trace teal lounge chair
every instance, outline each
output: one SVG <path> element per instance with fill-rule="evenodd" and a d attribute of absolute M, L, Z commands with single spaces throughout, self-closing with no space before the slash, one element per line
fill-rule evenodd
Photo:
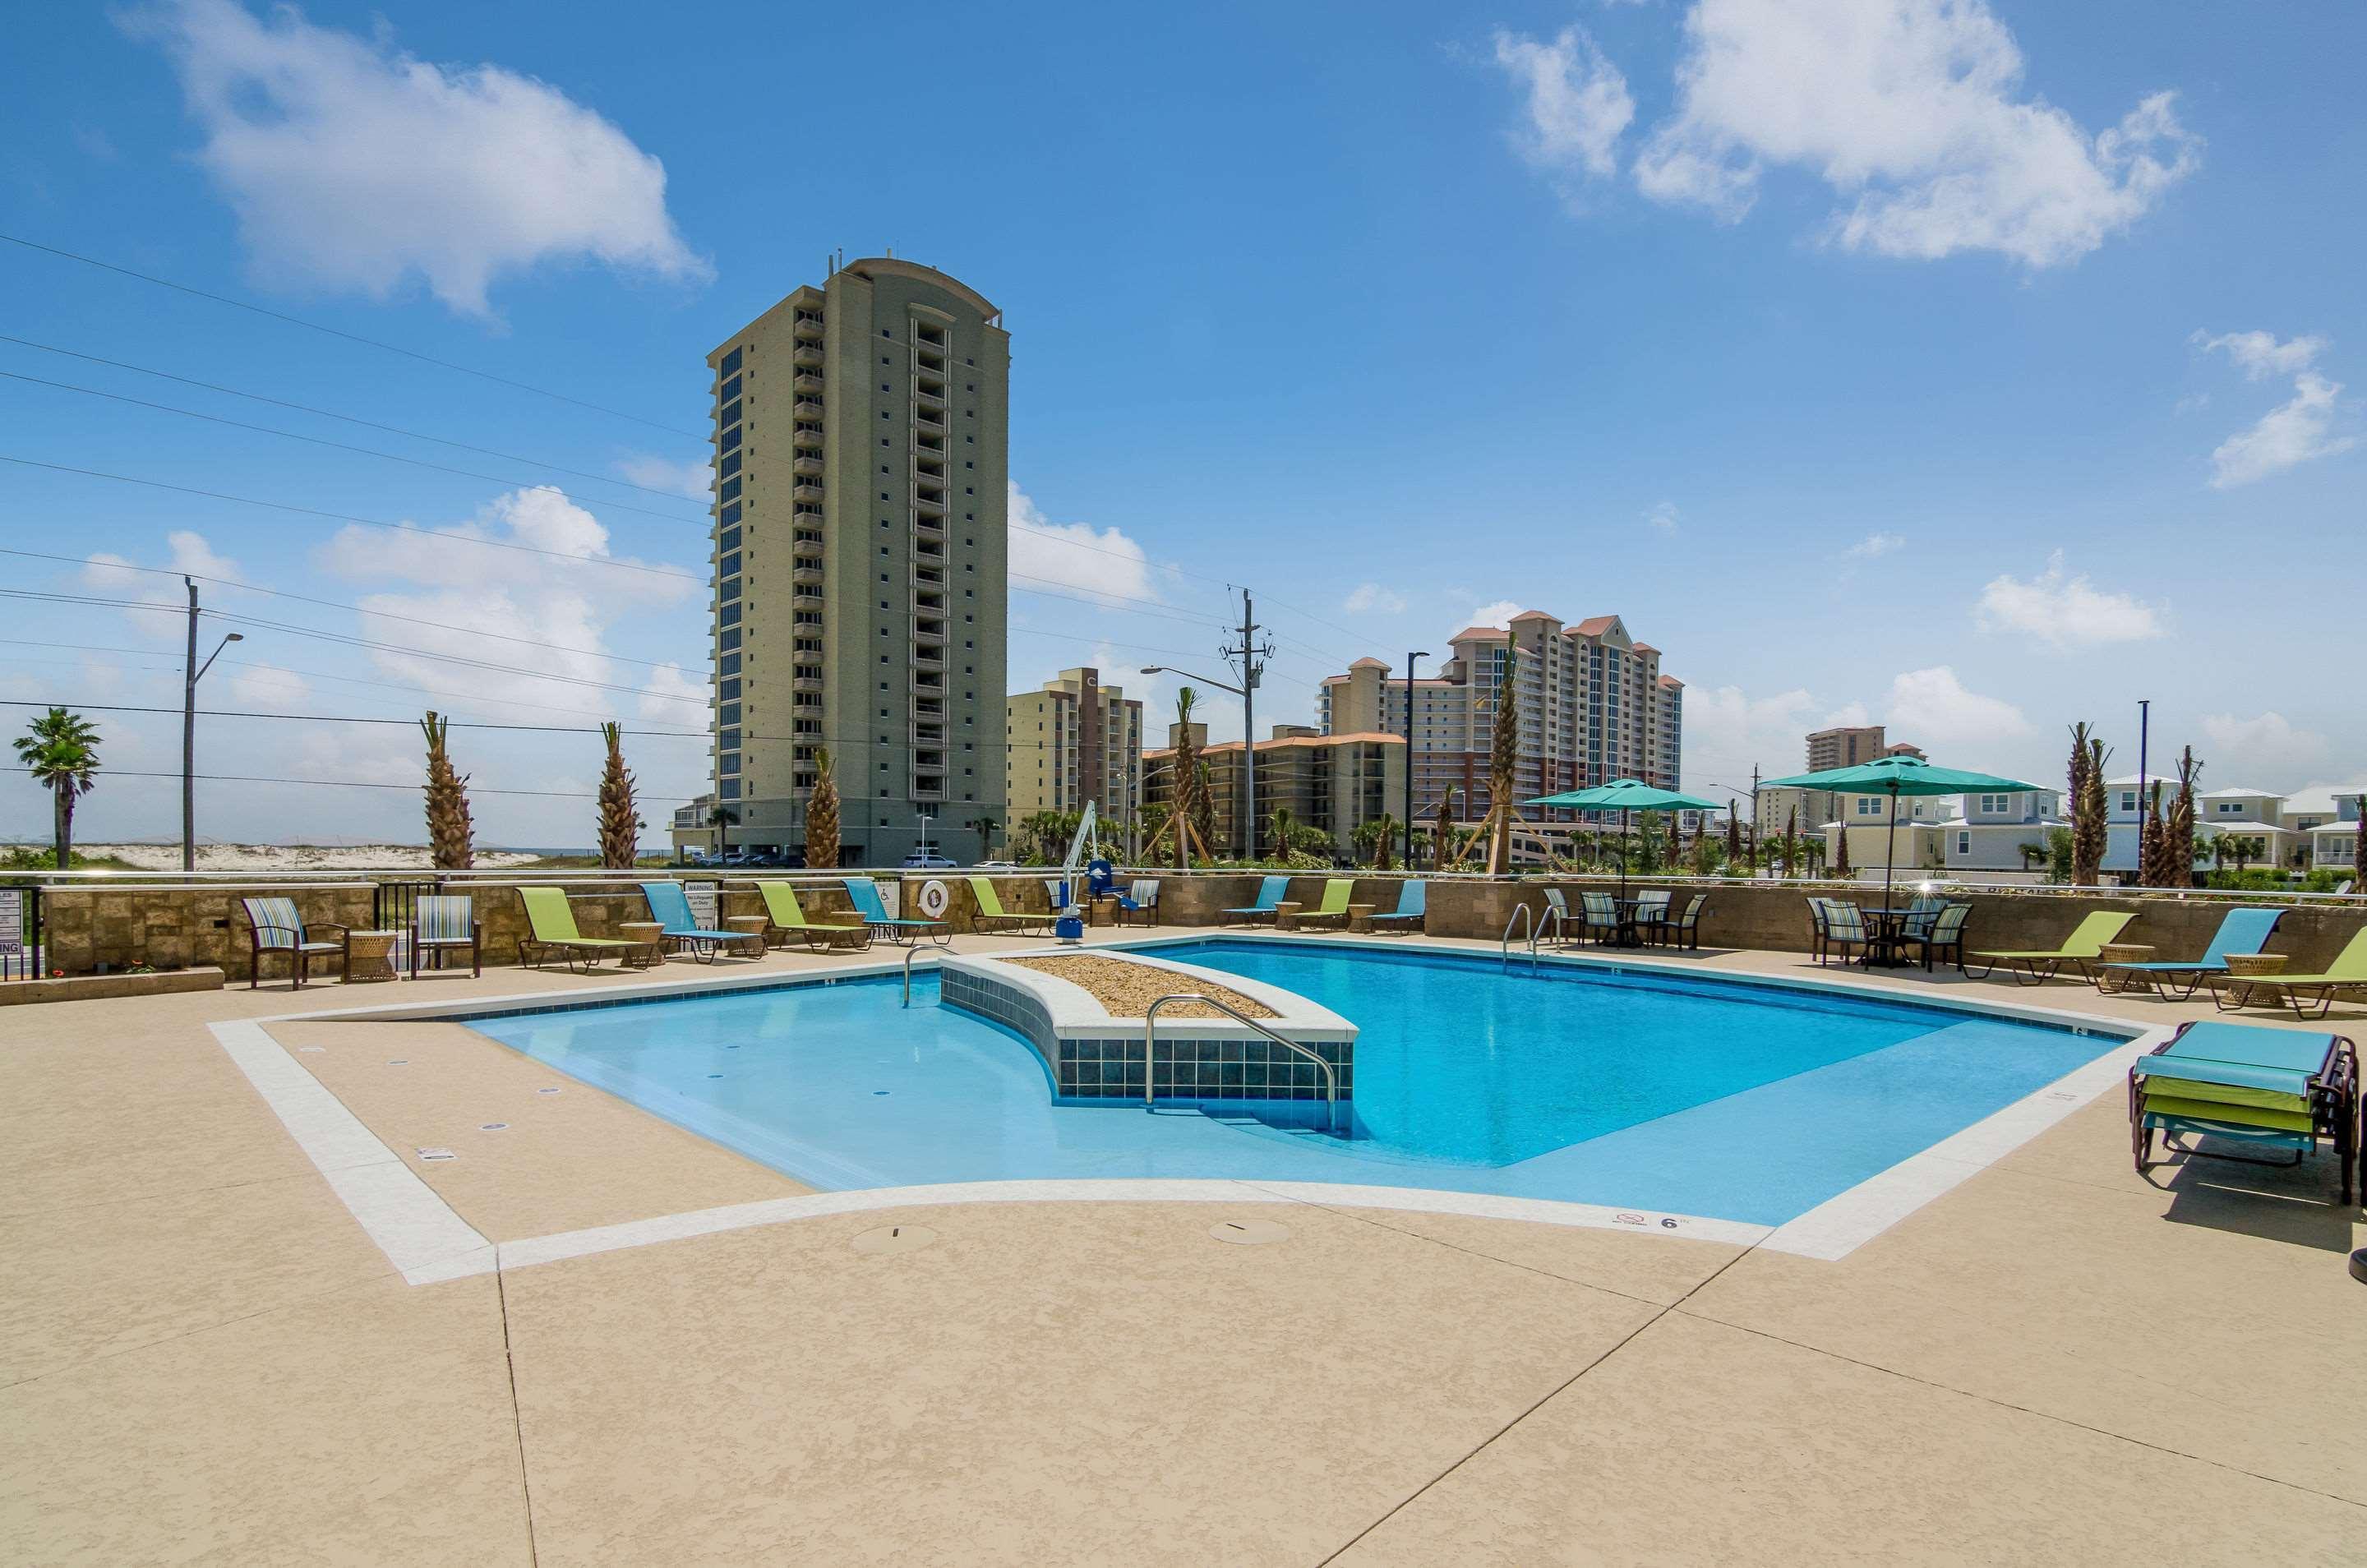
<path fill-rule="evenodd" d="M 1262 922 L 1272 923 L 1277 913 L 1277 906 L 1284 898 L 1289 880 L 1286 875 L 1269 875 L 1263 878 L 1256 902 L 1251 906 L 1228 908 L 1218 911 L 1223 923 L 1254 924 Z"/>
<path fill-rule="evenodd" d="M 850 876 L 843 879 L 855 911 L 875 934 L 900 945 L 912 945 L 924 936 L 943 947 L 950 944 L 951 930 L 945 922 L 924 919 L 889 916 L 877 885 L 868 877 Z"/>
<path fill-rule="evenodd" d="M 2178 999 L 2186 999 L 2211 976 L 2225 974 L 2227 954 L 2259 954 L 2283 912 L 2273 908 L 2244 907 L 2228 910 L 2199 961 L 2160 962 L 2102 964 L 2103 973 L 2121 975 L 2125 986 L 2142 984 L 2168 1000 L 2167 984 L 2184 981 Z M 2099 989 L 2104 984 L 2100 974 Z"/>
<path fill-rule="evenodd" d="M 2184 1024 L 2171 1041 L 2133 1065 L 2129 1083 L 2132 1147 L 2138 1172 L 2150 1168 L 2154 1134 L 2161 1133 L 2167 1152 L 2249 1164 L 2293 1166 L 2316 1150 L 2320 1138 L 2330 1139 L 2337 1157 L 2340 1203 L 2347 1207 L 2351 1195 L 2359 1111 L 2356 1050 L 2351 1041 L 2330 1033 L 2212 1021 Z M 2180 1145 L 2172 1141 L 2180 1134 L 2293 1152 L 2290 1160 L 2269 1160 Z"/>
<path fill-rule="evenodd" d="M 680 884 L 669 882 L 643 882 L 639 885 L 653 919 L 660 923 L 662 939 L 674 942 L 703 963 L 712 963 L 718 952 L 728 945 L 753 943 L 753 956 L 762 957 L 766 943 L 763 931 L 737 932 L 700 928 Z"/>
<path fill-rule="evenodd" d="M 1426 881 L 1409 879 L 1401 884 L 1399 904 L 1394 911 L 1384 913 L 1376 912 L 1370 916 L 1368 923 L 1373 931 L 1406 933 L 1421 933 L 1425 930 L 1426 911 Z"/>

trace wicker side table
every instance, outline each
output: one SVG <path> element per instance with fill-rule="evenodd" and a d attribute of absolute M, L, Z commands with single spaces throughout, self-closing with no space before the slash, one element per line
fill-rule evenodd
<path fill-rule="evenodd" d="M 1277 902 L 1274 908 L 1274 925 L 1276 931 L 1288 931 L 1296 929 L 1297 918 L 1304 905 L 1299 901 L 1283 900 Z"/>
<path fill-rule="evenodd" d="M 1347 929 L 1351 933 L 1368 934 L 1372 931 L 1371 919 L 1378 905 L 1352 903 L 1348 906 L 1349 915 Z"/>
<path fill-rule="evenodd" d="M 2288 966 L 2291 954 L 2261 953 L 2247 954 L 2229 954 L 2225 956 L 2229 979 L 2238 981 L 2281 973 Z M 2243 1005 L 2283 1006 L 2286 999 L 2285 988 L 2281 986 L 2252 984 L 2246 987 Z"/>
<path fill-rule="evenodd" d="M 390 982 L 399 978 L 392 958 L 396 944 L 402 933 L 393 931 L 349 931 L 346 935 L 346 947 L 345 980 L 348 983 Z"/>
<path fill-rule="evenodd" d="M 2110 966 L 2124 964 L 2139 964 L 2150 962 L 2156 950 L 2152 944 L 2128 943 L 2107 943 L 2101 948 L 2097 985 L 2101 994 L 2116 994 L 2129 990 L 2145 988 L 2145 982 L 2128 976 L 2115 974 Z"/>
<path fill-rule="evenodd" d="M 644 964 L 653 964 L 663 960 L 664 954 L 662 921 L 622 921 L 617 928 L 619 936 L 622 940 L 639 944 L 642 949 Z"/>
<path fill-rule="evenodd" d="M 726 916 L 725 926 L 732 931 L 758 937 L 760 950 L 772 945 L 768 933 L 771 922 L 768 915 Z"/>

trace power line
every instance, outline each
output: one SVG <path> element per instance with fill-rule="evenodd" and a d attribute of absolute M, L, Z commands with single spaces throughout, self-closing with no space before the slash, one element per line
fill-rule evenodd
<path fill-rule="evenodd" d="M 126 370 L 199 389 L 447 446 L 538 467 L 574 477 L 678 500 L 686 499 L 672 491 L 625 479 L 422 433 L 307 404 L 224 386 L 149 367 L 0 333 L 0 341 L 88 363 Z"/>
<path fill-rule="evenodd" d="M 426 784 L 407 784 L 368 781 L 343 781 L 240 775 L 199 774 L 188 775 L 196 781 L 328 787 L 362 788 L 406 791 L 424 791 Z M 597 800 L 597 793 L 492 788 L 469 784 L 469 795 L 523 796 Z M 121 778 L 182 778 L 178 772 L 102 770 L 103 776 Z M 691 801 L 701 795 L 645 794 L 637 787 L 636 798 L 660 802 Z M 12 765 L 4 770 L 23 774 L 33 770 Z"/>
<path fill-rule="evenodd" d="M 480 473 L 346 443 L 181 408 L 126 395 L 1 370 L 0 378 L 107 400 L 239 429 L 255 432 L 492 483 L 544 489 L 542 482 Z M 681 524 L 705 520 L 687 513 L 666 513 L 603 498 L 595 503 L 612 510 L 631 512 Z"/>
<path fill-rule="evenodd" d="M 256 305 L 9 234 L 0 233 L 2 241 L 277 321 L 580 407 L 678 434 L 703 435 L 527 383 L 265 308 Z"/>
<path fill-rule="evenodd" d="M 403 533 L 448 544 L 466 544 L 629 570 L 707 585 L 707 576 L 615 558 L 545 548 L 424 527 L 410 523 L 394 523 L 231 494 L 0 454 L 0 461 L 26 467 L 104 479 Z"/>

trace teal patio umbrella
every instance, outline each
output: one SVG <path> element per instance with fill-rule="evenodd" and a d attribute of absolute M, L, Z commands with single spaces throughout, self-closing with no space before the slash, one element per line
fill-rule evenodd
<path fill-rule="evenodd" d="M 1622 835 L 1620 850 L 1620 897 L 1625 898 L 1627 815 L 1630 810 L 1718 810 L 1722 804 L 1648 784 L 1633 778 L 1618 780 L 1607 784 L 1541 797 L 1525 802 L 1528 806 L 1593 810 L 1619 809 L 1622 813 Z"/>
<path fill-rule="evenodd" d="M 1820 791 L 1888 795 L 1886 827 L 1884 906 L 1890 904 L 1897 801 L 1900 796 L 1928 796 L 1980 793 L 2031 793 L 2041 787 L 2022 781 L 1981 773 L 1936 767 L 1911 756 L 1896 755 L 1852 766 L 1764 781 L 1761 787 L 1792 787 Z"/>

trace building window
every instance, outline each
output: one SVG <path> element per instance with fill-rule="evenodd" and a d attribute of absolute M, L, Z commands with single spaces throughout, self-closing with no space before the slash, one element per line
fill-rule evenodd
<path fill-rule="evenodd" d="M 719 593 L 719 598 L 727 601 L 736 599 L 740 596 L 742 588 L 742 580 L 736 577 L 725 579 L 722 582 Z"/>
<path fill-rule="evenodd" d="M 1961 856 L 1968 856 L 1971 851 L 1971 841 L 1969 832 L 1961 830 L 1957 835 L 1956 852 Z"/>
<path fill-rule="evenodd" d="M 725 530 L 719 540 L 719 549 L 724 552 L 736 552 L 741 547 L 741 533 L 735 528 Z"/>
<path fill-rule="evenodd" d="M 742 404 L 735 401 L 723 408 L 718 416 L 718 424 L 727 426 L 739 423 L 742 417 Z"/>
<path fill-rule="evenodd" d="M 728 652 L 740 648 L 742 633 L 736 626 L 725 629 L 721 632 L 719 644 L 719 649 Z"/>
<path fill-rule="evenodd" d="M 720 624 L 726 627 L 736 627 L 742 617 L 742 604 L 735 601 L 723 606 L 720 615 Z"/>
<path fill-rule="evenodd" d="M 737 800 L 741 795 L 740 780 L 736 777 L 726 777 L 719 781 L 719 797 L 724 800 Z"/>
<path fill-rule="evenodd" d="M 738 473 L 741 469 L 742 462 L 742 454 L 734 452 L 724 458 L 719 470 L 721 476 L 728 477 Z"/>
<path fill-rule="evenodd" d="M 719 519 L 720 525 L 727 526 L 736 525 L 741 521 L 742 510 L 739 504 L 728 504 L 723 507 Z M 732 492 L 723 499 L 730 501 L 740 492 L 736 479 L 726 487 Z"/>
<path fill-rule="evenodd" d="M 740 773 L 740 755 L 735 751 L 726 751 L 721 754 L 719 768 L 719 772 L 729 774 Z"/>
<path fill-rule="evenodd" d="M 739 372 L 742 363 L 742 350 L 735 347 L 720 362 L 719 374 L 728 377 Z"/>
<path fill-rule="evenodd" d="M 719 492 L 719 499 L 726 502 L 733 502 L 741 495 L 742 488 L 742 480 L 735 477 L 725 481 Z M 734 435 L 736 440 L 736 430 Z"/>
<path fill-rule="evenodd" d="M 719 401 L 729 402 L 740 396 L 742 386 L 740 378 L 735 376 L 724 383 L 718 394 Z"/>

